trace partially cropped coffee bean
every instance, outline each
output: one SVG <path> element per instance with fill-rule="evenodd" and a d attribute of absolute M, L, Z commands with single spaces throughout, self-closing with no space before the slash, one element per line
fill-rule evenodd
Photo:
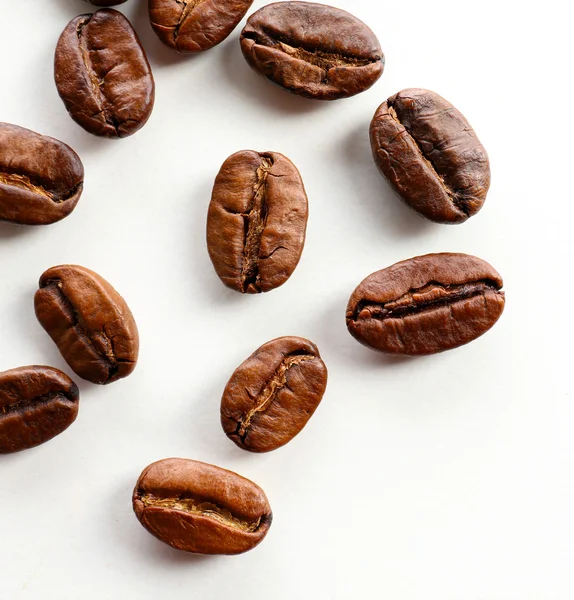
<path fill-rule="evenodd" d="M 182 53 L 195 53 L 207 50 L 215 46 L 228 37 L 242 19 L 254 0 L 149 0 L 149 14 L 152 27 L 161 41 L 168 46 Z"/>
<path fill-rule="evenodd" d="M 304 246 L 308 212 L 308 202 L 302 179 L 295 165 L 287 157 L 275 152 L 242 151 L 233 155 L 226 160 L 216 178 L 208 213 L 207 228 L 207 243 L 209 254 L 218 275 L 226 286 L 243 293 L 267 292 L 280 286 L 290 277 L 299 262 Z"/>
<path fill-rule="evenodd" d="M 172 458 L 153 463 L 143 471 L 134 489 L 133 506 L 136 516 L 144 527 L 153 535 L 176 549 L 199 554 L 239 554 L 250 550 L 259 544 L 267 534 L 272 521 L 272 512 L 266 496 L 262 489 L 254 483 L 237 474 L 219 467 L 192 460 Z"/>
<path fill-rule="evenodd" d="M 291 1 L 268 4 L 250 16 L 241 35 L 241 48 L 248 63 L 257 72 L 291 92 L 307 98 L 323 100 L 331 100 L 353 96 L 371 87 L 381 77 L 384 67 L 384 56 L 377 38 L 367 25 L 352 15 L 342 10 L 321 4 Z"/>
<path fill-rule="evenodd" d="M 68 428 L 76 420 L 79 404 L 79 392 L 77 386 L 67 375 L 55 368 L 43 366 L 25 366 L 0 373 L 0 453 L 11 453 L 34 447 L 48 441 Z"/>
<path fill-rule="evenodd" d="M 327 370 L 315 345 L 306 339 L 295 337 L 281 337 L 263 345 L 238 367 L 227 384 L 221 402 L 221 424 L 227 436 L 241 448 L 254 452 L 267 452 L 285 445 L 303 429 L 317 408 L 325 392 L 327 381 Z"/>
<path fill-rule="evenodd" d="M 479 211 L 483 205 L 490 185 L 490 169 L 488 155 L 468 122 L 460 112 L 438 94 L 424 89 L 406 89 L 391 97 L 379 107 L 371 123 L 370 136 L 374 159 L 379 169 L 402 199 L 412 208 L 428 219 L 440 223 L 462 223 Z"/>
<path fill-rule="evenodd" d="M 61 220 L 73 211 L 83 191 L 84 171 L 80 158 L 69 146 L 55 139 L 15 125 L 0 122 L 0 220 L 25 225 L 47 225 Z"/>
<path fill-rule="evenodd" d="M 96 6 L 105 7 L 109 7 L 125 3 L 128 0 L 85 0 L 88 2 Z"/>
<path fill-rule="evenodd" d="M 97 384 L 107 384 L 127 376 L 135 369 L 139 348 L 139 339 L 137 327 L 131 312 L 124 300 L 112 286 L 96 273 L 80 266 L 62 265 L 50 269 L 43 273 L 40 279 L 40 287 L 35 296 L 35 310 L 38 320 L 54 341 L 67 363 L 82 378 Z"/>
<path fill-rule="evenodd" d="M 367 277 L 352 294 L 347 309 L 346 318 L 349 331 L 359 342 L 375 350 L 398 355 L 427 355 L 458 347 L 479 337 L 493 326 L 502 314 L 505 304 L 502 279 L 493 267 L 481 259 L 463 254 L 442 253 L 425 255 L 400 262 Z"/>
<path fill-rule="evenodd" d="M 58 92 L 72 118 L 91 134 L 110 138 L 127 137 L 140 129 L 147 121 L 152 111 L 155 93 L 154 81 L 146 55 L 132 26 L 123 14 L 113 9 L 103 9 L 91 14 L 80 15 L 72 20 L 61 35 L 56 48 L 55 59 L 55 79 Z"/>

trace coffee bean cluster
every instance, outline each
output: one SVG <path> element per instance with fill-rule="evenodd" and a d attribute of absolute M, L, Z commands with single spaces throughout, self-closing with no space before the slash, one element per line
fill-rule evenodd
<path fill-rule="evenodd" d="M 489 330 L 501 316 L 505 302 L 501 276 L 484 260 L 463 254 L 443 253 L 410 258 L 370 275 L 352 292 L 345 315 L 350 335 L 371 349 L 397 355 L 430 355 L 466 344 Z M 217 174 L 207 214 L 207 248 L 217 274 L 225 286 L 246 295 L 268 292 L 286 283 L 298 264 L 304 248 L 309 202 L 298 168 L 280 152 L 244 150 L 229 156 Z M 480 211 L 490 185 L 489 156 L 465 117 L 439 94 L 423 89 L 406 89 L 390 97 L 377 109 L 369 130 L 375 163 L 400 197 L 422 216 L 438 223 L 461 223 Z M 250 16 L 240 36 L 240 48 L 247 62 L 257 73 L 289 91 L 312 100 L 333 100 L 353 96 L 371 87 L 383 74 L 384 56 L 375 34 L 361 21 L 341 9 L 312 3 L 286 1 L 267 5 Z M 238 554 L 253 548 L 266 536 L 273 516 L 264 491 L 251 481 L 219 467 L 187 459 L 165 459 L 146 467 L 135 485 L 133 505 L 136 516 L 150 533 L 176 549 L 203 554 Z M 73 18 L 60 36 L 55 53 L 55 84 L 70 117 L 91 134 L 114 139 L 132 135 L 145 125 L 154 107 L 155 83 L 146 55 L 132 26 L 120 12 L 107 8 Z M 221 399 L 221 423 L 225 435 L 242 449 L 266 453 L 287 444 L 303 429 L 326 393 L 327 369 L 315 344 L 299 337 L 282 337 L 262 345 L 231 376 Z M 131 374 L 137 364 L 139 345 L 138 329 L 127 303 L 104 278 L 83 266 L 61 264 L 42 273 L 34 301 L 37 318 L 77 377 L 105 386 Z M 85 173 L 79 157 L 67 144 L 12 124 L 0 123 L 0 220 L 22 225 L 48 225 L 69 216 L 81 198 Z M 25 366 L 0 373 L 0 453 L 17 452 L 46 442 L 74 423 L 79 405 L 78 387 L 65 373 L 47 366 Z M 149 18 L 162 43 L 180 53 L 204 52 L 227 38 L 249 9 L 253 0 L 149 0 Z M 92 5 L 109 7 L 127 0 L 90 0 Z"/>

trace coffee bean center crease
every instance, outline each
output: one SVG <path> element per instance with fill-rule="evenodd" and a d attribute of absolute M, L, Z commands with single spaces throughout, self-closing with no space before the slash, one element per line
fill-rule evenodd
<path fill-rule="evenodd" d="M 41 404 L 46 404 L 57 398 L 61 400 L 73 403 L 74 401 L 60 392 L 52 392 L 47 394 L 26 400 L 18 400 L 13 403 L 8 405 L 0 406 L 0 411 L 1 415 L 21 412 L 32 406 L 36 407 Z"/>
<path fill-rule="evenodd" d="M 483 296 L 489 292 L 494 292 L 500 295 L 505 295 L 494 282 L 485 280 L 456 285 L 449 285 L 445 286 L 436 282 L 431 282 L 421 288 L 411 290 L 399 298 L 385 303 L 379 303 L 368 301 L 362 301 L 358 303 L 353 320 L 377 319 L 382 320 L 395 318 L 400 319 L 413 314 L 418 314 L 436 309 L 441 306 L 449 305 L 478 296 Z"/>
<path fill-rule="evenodd" d="M 0 184 L 2 184 L 22 189 L 48 198 L 57 204 L 63 202 L 76 195 L 81 184 L 79 184 L 68 190 L 63 193 L 57 193 L 48 191 L 45 187 L 32 181 L 31 178 L 25 175 L 0 171 Z"/>
<path fill-rule="evenodd" d="M 92 118 L 101 115 L 106 123 L 115 129 L 119 138 L 120 134 L 119 128 L 121 124 L 117 119 L 112 108 L 105 95 L 105 79 L 107 75 L 111 70 L 100 76 L 97 74 L 90 56 L 90 52 L 98 52 L 99 49 L 90 50 L 86 37 L 83 33 L 84 28 L 88 25 L 93 15 L 89 15 L 85 19 L 78 21 L 77 34 L 80 51 L 91 85 L 94 98 L 100 110 L 91 116 Z"/>
<path fill-rule="evenodd" d="M 166 508 L 191 514 L 194 514 L 212 519 L 229 527 L 251 533 L 255 532 L 260 528 L 262 517 L 254 521 L 243 520 L 236 517 L 229 511 L 211 503 L 205 502 L 198 502 L 192 498 L 182 498 L 178 497 L 170 498 L 160 498 L 148 493 L 140 493 L 139 499 L 147 507 L 162 508 Z"/>
<path fill-rule="evenodd" d="M 261 35 L 256 32 L 250 31 L 243 33 L 243 37 L 254 40 L 258 45 L 270 47 L 278 50 L 293 58 L 303 61 L 318 67 L 325 72 L 324 81 L 328 76 L 328 72 L 332 69 L 340 67 L 359 67 L 368 65 L 373 63 L 380 62 L 381 58 L 379 57 L 373 59 L 356 57 L 334 53 L 325 52 L 317 48 L 311 48 L 307 49 L 297 45 L 292 40 L 287 40 L 275 39 L 271 34 Z"/>
<path fill-rule="evenodd" d="M 119 368 L 119 363 L 131 363 L 132 361 L 121 359 L 116 356 L 114 347 L 115 341 L 114 336 L 109 336 L 106 331 L 104 326 L 103 330 L 95 332 L 90 332 L 83 322 L 81 316 L 67 296 L 64 293 L 61 288 L 61 282 L 57 280 L 48 280 L 44 287 L 49 288 L 56 297 L 60 308 L 65 315 L 70 319 L 73 327 L 77 330 L 78 334 L 94 351 L 99 356 L 101 361 L 105 364 L 108 372 L 107 383 L 115 376 Z"/>
<path fill-rule="evenodd" d="M 287 387 L 287 372 L 292 368 L 304 362 L 314 360 L 316 356 L 307 354 L 294 353 L 285 357 L 275 371 L 272 377 L 266 382 L 261 391 L 254 399 L 254 406 L 246 413 L 242 417 L 238 422 L 236 432 L 227 435 L 237 435 L 243 439 L 247 433 L 253 418 L 257 413 L 264 412 L 275 400 L 278 394 L 282 388 Z"/>
<path fill-rule="evenodd" d="M 413 142 L 422 159 L 436 176 L 447 195 L 453 203 L 456 208 L 468 216 L 471 216 L 473 209 L 469 202 L 474 200 L 474 196 L 468 194 L 468 190 L 464 189 L 456 189 L 449 185 L 444 175 L 441 174 L 432 160 L 432 156 L 427 152 L 425 152 L 420 140 L 415 137 L 412 132 L 400 119 L 393 105 L 389 101 L 388 108 L 388 113 L 391 118 L 404 128 L 404 132 L 408 135 Z M 452 112 L 454 108 L 443 110 L 442 113 Z M 447 148 L 441 148 L 442 152 Z"/>

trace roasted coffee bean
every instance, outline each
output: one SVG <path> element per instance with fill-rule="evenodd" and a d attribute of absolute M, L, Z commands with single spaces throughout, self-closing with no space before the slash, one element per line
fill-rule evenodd
<path fill-rule="evenodd" d="M 242 19 L 254 0 L 149 0 L 149 14 L 152 27 L 161 41 L 168 46 L 182 53 L 195 53 L 207 50 L 215 46 L 228 37 Z"/>
<path fill-rule="evenodd" d="M 479 211 L 483 205 L 490 185 L 490 167 L 487 153 L 464 116 L 448 102 L 436 93 L 421 89 L 406 89 L 391 97 L 379 107 L 371 123 L 370 136 L 374 159 L 379 169 L 406 204 L 428 219 L 440 223 L 462 223 Z"/>
<path fill-rule="evenodd" d="M 381 77 L 384 67 L 384 56 L 377 38 L 367 25 L 352 15 L 342 10 L 321 4 L 305 2 L 279 2 L 265 6 L 250 16 L 241 35 L 241 48 L 248 63 L 257 72 L 291 92 L 307 98 L 323 100 L 331 100 L 353 96 L 371 87 Z"/>
<path fill-rule="evenodd" d="M 352 294 L 347 309 L 346 318 L 349 331 L 361 343 L 375 350 L 398 355 L 427 355 L 458 347 L 479 337 L 493 326 L 502 314 L 505 304 L 502 279 L 492 266 L 478 258 L 463 254 L 442 253 L 425 255 L 400 262 L 367 277 Z"/>
<path fill-rule="evenodd" d="M 85 0 L 88 2 L 94 5 L 102 7 L 109 7 L 121 4 L 127 1 L 125 0 Z"/>
<path fill-rule="evenodd" d="M 11 453 L 34 447 L 48 441 L 68 428 L 76 420 L 79 404 L 79 392 L 77 386 L 67 375 L 55 368 L 43 366 L 25 366 L 0 373 L 0 453 Z"/>
<path fill-rule="evenodd" d="M 308 202 L 301 176 L 291 161 L 279 153 L 269 152 L 242 151 L 231 156 L 224 163 L 215 181 L 207 221 L 207 243 L 209 254 L 218 275 L 226 286 L 243 293 L 267 292 L 282 285 L 291 276 L 299 261 L 304 247 L 308 210 Z"/>
<path fill-rule="evenodd" d="M 139 348 L 139 339 L 137 327 L 131 312 L 124 300 L 112 286 L 99 275 L 82 266 L 62 265 L 50 269 L 43 273 L 39 283 L 40 287 L 35 296 L 35 309 L 38 320 L 54 341 L 67 363 L 82 378 L 97 384 L 107 384 L 127 376 L 135 369 Z"/>
<path fill-rule="evenodd" d="M 238 367 L 227 384 L 221 402 L 221 424 L 227 436 L 241 448 L 254 452 L 267 452 L 285 445 L 303 429 L 317 408 L 325 392 L 327 381 L 327 370 L 315 345 L 306 339 L 295 337 L 281 337 L 263 345 Z"/>
<path fill-rule="evenodd" d="M 146 55 L 132 26 L 123 14 L 113 9 L 103 9 L 91 14 L 81 15 L 73 19 L 64 30 L 58 42 L 55 55 L 55 80 L 59 94 L 72 118 L 91 134 L 110 138 L 127 137 L 140 129 L 147 121 L 153 108 L 155 91 L 154 81 Z"/>
<path fill-rule="evenodd" d="M 199 554 L 239 554 L 250 550 L 259 544 L 267 534 L 272 521 L 272 512 L 265 494 L 259 486 L 235 473 L 216 466 L 188 459 L 170 458 L 153 463 L 143 471 L 134 489 L 133 504 L 134 511 L 141 524 L 153 535 L 176 549 Z"/>
<path fill-rule="evenodd" d="M 0 122 L 0 220 L 26 225 L 45 225 L 61 220 L 73 211 L 83 191 L 84 170 L 81 160 L 71 148 L 62 142 L 15 125 Z"/>

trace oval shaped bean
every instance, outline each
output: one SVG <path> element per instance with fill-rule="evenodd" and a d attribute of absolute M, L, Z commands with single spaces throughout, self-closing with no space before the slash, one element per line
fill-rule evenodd
<path fill-rule="evenodd" d="M 307 98 L 323 100 L 331 100 L 353 96 L 368 89 L 381 77 L 384 67 L 384 57 L 378 39 L 365 23 L 345 11 L 321 4 L 291 1 L 273 3 L 263 7 L 250 16 L 241 34 L 241 46 L 243 54 L 249 65 L 258 73 L 289 91 Z"/>
<path fill-rule="evenodd" d="M 54 223 L 68 216 L 75 208 L 83 191 L 84 169 L 80 158 L 69 146 L 55 139 L 15 125 L 0 122 L 0 220 L 25 225 L 44 225 Z"/>
<path fill-rule="evenodd" d="M 505 304 L 502 279 L 493 267 L 481 259 L 463 254 L 442 253 L 425 255 L 400 262 L 367 277 L 352 294 L 347 307 L 346 317 L 348 330 L 359 342 L 375 350 L 398 355 L 420 355 L 431 354 L 458 347 L 479 337 L 493 326 L 502 314 Z"/>
<path fill-rule="evenodd" d="M 140 523 L 153 535 L 170 546 L 183 551 L 204 554 L 238 554 L 250 550 L 259 544 L 267 534 L 272 521 L 272 512 L 264 492 L 259 486 L 235 473 L 216 466 L 192 460 L 172 458 L 156 462 L 144 469 L 135 487 L 133 495 L 133 509 Z"/>
<path fill-rule="evenodd" d="M 0 453 L 13 453 L 43 444 L 61 433 L 75 421 L 79 406 L 79 391 L 77 386 L 67 375 L 55 368 L 37 365 L 21 367 L 0 373 Z"/>
<path fill-rule="evenodd" d="M 391 97 L 378 108 L 370 127 L 370 137 L 374 159 L 379 169 L 406 204 L 428 219 L 440 223 L 461 223 L 477 213 L 483 205 L 490 185 L 490 169 L 488 155 L 468 122 L 460 112 L 438 94 L 424 89 L 406 89 Z"/>
<path fill-rule="evenodd" d="M 56 48 L 55 59 L 55 79 L 58 92 L 72 118 L 87 131 L 96 135 L 111 138 L 127 137 L 140 129 L 148 121 L 153 108 L 155 93 L 154 81 L 148 61 L 137 35 L 127 18 L 121 13 L 113 9 L 101 9 L 94 13 L 81 15 L 72 20 L 61 35 Z"/>
<path fill-rule="evenodd" d="M 159 39 L 166 45 L 182 53 L 195 53 L 207 50 L 215 46 L 228 37 L 242 19 L 254 0 L 149 0 L 149 15 L 152 26 Z"/>
<path fill-rule="evenodd" d="M 139 348 L 138 330 L 132 314 L 125 301 L 111 285 L 95 272 L 81 266 L 63 265 L 48 269 L 40 278 L 40 287 L 35 296 L 35 312 L 40 323 L 55 342 L 63 357 L 74 371 L 82 378 L 97 384 L 107 384 L 129 375 L 136 366 Z"/>
<path fill-rule="evenodd" d="M 254 452 L 266 452 L 277 449 L 290 441 L 304 428 L 321 401 L 327 385 L 327 369 L 321 358 L 317 347 L 311 341 L 298 337 L 282 337 L 264 344 L 239 366 L 230 379 L 224 391 L 221 403 L 221 424 L 227 436 L 241 448 Z"/>
<path fill-rule="evenodd" d="M 304 246 L 308 213 L 308 202 L 304 186 L 298 170 L 288 158 L 276 152 L 260 153 L 248 150 L 236 153 L 225 161 L 215 181 L 207 218 L 207 243 L 209 254 L 217 274 L 226 286 L 243 293 L 257 293 L 270 291 L 284 284 L 292 274 L 299 262 Z"/>

